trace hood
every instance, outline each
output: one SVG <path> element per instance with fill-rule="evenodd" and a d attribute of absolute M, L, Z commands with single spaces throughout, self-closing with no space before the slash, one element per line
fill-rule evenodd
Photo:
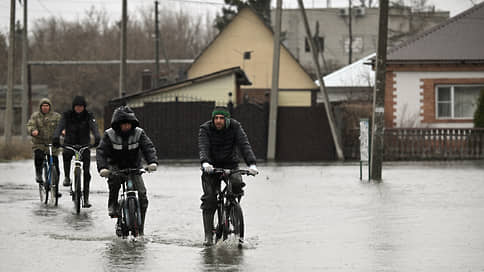
<path fill-rule="evenodd" d="M 85 98 L 82 96 L 75 96 L 72 102 L 72 108 L 74 111 L 74 107 L 77 105 L 81 105 L 85 107 L 86 109 L 87 105 Z"/>
<path fill-rule="evenodd" d="M 130 122 L 132 125 L 132 129 L 133 129 L 138 126 L 139 126 L 139 122 L 135 115 L 134 111 L 129 107 L 127 106 L 121 106 L 114 111 L 113 116 L 111 122 L 111 126 L 115 131 L 119 131 L 120 129 L 120 124 L 124 122 Z"/>
<path fill-rule="evenodd" d="M 47 98 L 42 98 L 39 103 L 39 108 L 40 112 L 42 112 L 41 108 L 42 104 L 48 104 L 50 107 L 49 113 L 50 112 L 54 109 L 52 109 L 52 105 L 51 101 Z"/>

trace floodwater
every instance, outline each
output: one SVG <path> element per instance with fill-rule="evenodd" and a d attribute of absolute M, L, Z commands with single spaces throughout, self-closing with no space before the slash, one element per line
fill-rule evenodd
<path fill-rule="evenodd" d="M 48 207 L 39 203 L 37 187 L 33 179 L 33 162 L 30 160 L 0 164 L 0 271 L 281 271 L 484 271 L 484 161 L 466 162 L 386 163 L 383 169 L 384 183 L 374 184 L 359 180 L 359 165 L 355 164 L 265 164 L 259 165 L 261 175 L 246 178 L 246 195 L 242 201 L 246 224 L 246 243 L 240 251 L 231 241 L 208 248 L 202 247 L 203 233 L 199 198 L 201 193 L 199 164 L 191 164 L 160 166 L 158 172 L 144 175 L 150 202 L 146 221 L 145 238 L 136 240 L 124 240 L 115 236 L 114 221 L 107 216 L 107 188 L 105 180 L 98 176 L 93 165 L 93 173 L 91 200 L 93 207 L 76 215 L 65 187 L 58 207 Z"/>

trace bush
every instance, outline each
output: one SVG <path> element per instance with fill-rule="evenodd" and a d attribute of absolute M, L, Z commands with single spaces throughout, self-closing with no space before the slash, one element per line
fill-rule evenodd
<path fill-rule="evenodd" d="M 482 89 L 480 93 L 476 110 L 474 114 L 474 127 L 477 128 L 484 128 L 484 89 Z"/>
<path fill-rule="evenodd" d="M 32 146 L 30 142 L 14 139 L 12 141 L 9 145 L 5 145 L 5 143 L 4 139 L 1 139 L 0 148 L 0 161 L 20 160 L 24 159 L 28 159 L 32 158 Z"/>

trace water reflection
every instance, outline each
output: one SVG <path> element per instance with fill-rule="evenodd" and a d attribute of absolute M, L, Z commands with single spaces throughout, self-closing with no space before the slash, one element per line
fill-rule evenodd
<path fill-rule="evenodd" d="M 206 248 L 201 251 L 201 266 L 203 269 L 203 271 L 210 271 L 222 269 L 223 270 L 240 270 L 241 267 L 244 267 L 244 249 L 239 249 L 235 246 L 231 247 L 224 244 Z"/>
<path fill-rule="evenodd" d="M 75 213 L 75 212 L 65 214 L 64 219 L 65 224 L 66 222 L 66 226 L 68 226 L 75 230 L 83 230 L 83 229 L 87 230 L 92 228 L 94 224 L 93 219 L 91 215 L 91 212 L 87 212 L 81 211 L 80 215 Z"/>
<path fill-rule="evenodd" d="M 110 271 L 120 271 L 125 270 L 134 271 L 141 270 L 145 263 L 146 247 L 146 243 L 142 240 L 133 241 L 128 239 L 123 239 L 117 238 L 111 241 L 113 242 L 107 244 L 105 250 L 103 258 L 104 260 L 104 266 L 105 270 Z"/>

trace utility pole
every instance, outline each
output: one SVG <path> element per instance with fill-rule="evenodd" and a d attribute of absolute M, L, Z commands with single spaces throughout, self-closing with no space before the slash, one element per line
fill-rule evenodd
<path fill-rule="evenodd" d="M 11 143 L 12 137 L 13 109 L 13 100 L 14 80 L 15 58 L 15 10 L 16 0 L 11 0 L 10 13 L 10 30 L 8 56 L 8 84 L 6 98 L 6 103 L 5 124 L 4 126 L 5 144 L 8 145 Z"/>
<path fill-rule="evenodd" d="M 349 31 L 348 48 L 348 64 L 351 64 L 352 62 L 352 45 L 353 41 L 352 30 L 352 0 L 347 0 L 349 1 L 348 16 L 348 27 Z"/>
<path fill-rule="evenodd" d="M 277 129 L 277 121 L 278 99 L 279 82 L 280 50 L 280 37 L 282 18 L 282 0 L 277 0 L 276 9 L 275 29 L 273 57 L 272 78 L 272 84 L 270 96 L 269 126 L 268 133 L 268 141 L 267 160 L 275 160 L 276 149 Z"/>
<path fill-rule="evenodd" d="M 121 53 L 120 72 L 119 95 L 119 97 L 122 97 L 126 92 L 126 84 L 127 66 L 126 62 L 127 56 L 127 0 L 123 0 L 122 5 L 122 9 L 121 32 Z"/>
<path fill-rule="evenodd" d="M 331 105 L 329 101 L 329 98 L 325 88 L 324 81 L 321 74 L 317 50 L 313 39 L 311 33 L 303 2 L 302 0 L 298 0 L 299 5 L 303 19 L 304 25 L 305 25 L 306 35 L 309 42 L 310 48 L 316 68 L 317 78 L 320 83 L 319 85 L 325 107 L 326 113 L 333 139 L 338 159 L 340 160 L 344 160 L 344 156 L 340 138 L 336 125 Z"/>
<path fill-rule="evenodd" d="M 23 41 L 22 50 L 22 82 L 23 88 L 21 98 L 21 110 L 22 108 L 21 117 L 21 124 L 22 126 L 26 125 L 29 111 L 28 106 L 28 78 L 27 74 L 28 56 L 28 30 L 27 23 L 28 25 L 27 8 L 28 0 L 24 0 L 23 17 L 23 38 L 22 43 Z M 20 129 L 23 140 L 27 140 L 27 133 L 26 129 Z"/>
<path fill-rule="evenodd" d="M 159 64 L 159 43 L 160 39 L 159 26 L 159 17 L 158 6 L 159 2 L 155 0 L 155 63 L 154 75 L 153 79 L 154 83 L 153 85 L 155 88 L 159 87 L 159 79 L 160 75 Z"/>
<path fill-rule="evenodd" d="M 380 182 L 382 178 L 383 145 L 384 119 L 384 106 L 385 84 L 386 59 L 387 47 L 388 17 L 388 0 L 380 0 L 379 9 L 378 43 L 377 47 L 376 64 L 376 80 L 373 95 L 373 111 L 372 122 L 371 153 L 370 161 L 371 169 L 371 179 Z"/>

